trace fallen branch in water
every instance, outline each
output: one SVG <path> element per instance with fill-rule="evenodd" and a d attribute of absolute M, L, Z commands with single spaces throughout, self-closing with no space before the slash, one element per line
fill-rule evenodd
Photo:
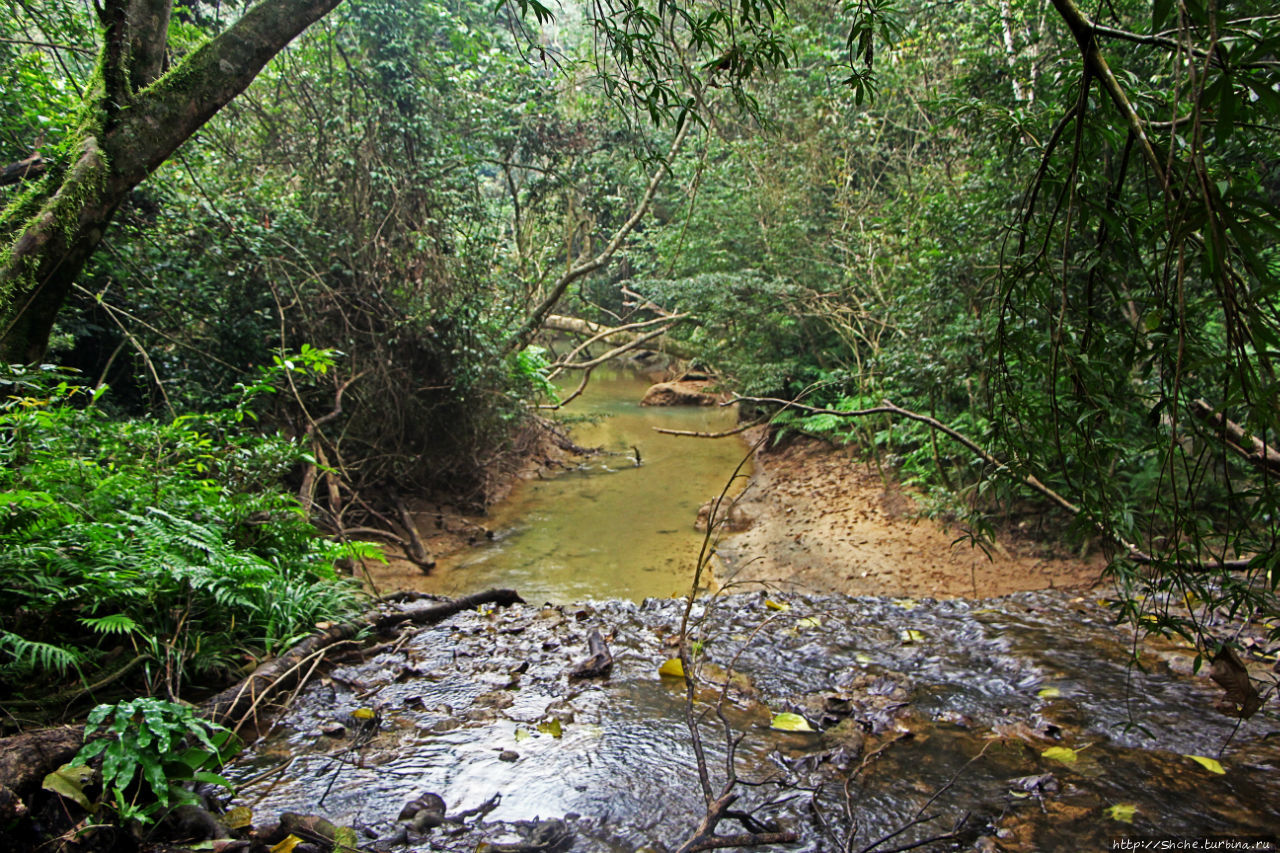
<path fill-rule="evenodd" d="M 701 851 L 734 847 L 753 847 L 776 844 L 787 844 L 796 842 L 798 838 L 797 833 L 790 831 L 769 831 L 740 833 L 732 835 L 716 835 L 717 825 L 727 817 L 742 820 L 745 816 L 730 811 L 730 806 L 738 799 L 738 795 L 730 791 L 723 794 L 708 807 L 706 814 L 693 835 L 678 849 L 676 853 L 695 853 Z"/>
<path fill-rule="evenodd" d="M 311 656 L 337 643 L 352 639 L 361 632 L 370 629 L 382 633 L 407 623 L 426 626 L 434 624 L 460 612 L 487 604 L 506 606 L 523 601 L 514 590 L 496 589 L 424 607 L 398 609 L 388 613 L 376 610 L 364 614 L 361 618 L 316 632 L 281 656 L 264 664 L 240 683 L 220 693 L 205 703 L 204 709 L 210 718 L 225 725 L 238 726 L 269 696 L 295 686 L 301 677 L 300 667 Z"/>
<path fill-rule="evenodd" d="M 760 418 L 728 430 L 717 432 L 705 432 L 653 427 L 654 431 L 663 434 L 687 437 L 712 439 L 728 437 L 740 434 L 754 427 L 766 422 L 769 418 Z"/>

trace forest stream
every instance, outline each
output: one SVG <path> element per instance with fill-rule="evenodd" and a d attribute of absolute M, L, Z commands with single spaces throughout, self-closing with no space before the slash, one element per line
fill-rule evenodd
<path fill-rule="evenodd" d="M 528 481 L 489 520 L 495 540 L 457 556 L 414 587 L 452 595 L 498 586 L 517 588 L 529 604 L 462 614 L 313 683 L 232 770 L 239 789 L 231 805 L 248 805 L 256 814 L 305 813 L 359 828 L 374 848 L 425 850 L 673 850 L 692 834 L 704 810 L 687 723 L 685 679 L 658 673 L 675 649 L 690 573 L 702 538 L 691 525 L 698 505 L 717 493 L 745 453 L 745 444 L 656 437 L 650 426 L 723 430 L 734 418 L 716 408 L 640 409 L 641 380 L 614 373 L 595 386 L 589 410 L 612 417 L 575 428 L 576 440 L 617 451 L 555 478 Z M 726 745 L 719 717 L 743 738 L 735 756 L 743 808 L 765 829 L 796 831 L 794 850 L 897 850 L 944 835 L 925 850 L 1105 850 L 1120 837 L 1268 836 L 1280 826 L 1280 730 L 1274 699 L 1236 732 L 1236 720 L 1213 710 L 1221 692 L 1206 676 L 1190 674 L 1193 651 L 1172 645 L 1138 644 L 1144 668 L 1132 666 L 1133 635 L 1115 624 L 1100 588 L 1022 592 L 996 599 L 808 595 L 776 591 L 703 596 L 693 607 L 698 709 L 715 794 L 724 778 Z M 417 829 L 399 818 L 403 807 L 430 792 L 442 796 L 450 814 L 489 805 L 484 820 Z M 569 678 L 598 629 L 615 660 L 607 678 Z M 782 711 L 801 715 L 815 731 L 780 731 L 770 725 Z M 728 820 L 720 832 L 744 831 Z"/>
<path fill-rule="evenodd" d="M 618 368 L 597 369 L 584 395 L 565 410 L 574 418 L 573 437 L 579 445 L 604 451 L 581 460 L 567 471 L 542 473 L 517 485 L 508 499 L 495 506 L 482 521 L 495 535 L 476 547 L 443 558 L 425 577 L 415 566 L 397 561 L 387 569 L 372 568 L 379 587 L 402 588 L 453 596 L 499 586 L 515 588 L 530 602 L 567 602 L 606 598 L 671 597 L 687 593 L 704 536 L 692 526 L 699 506 L 720 493 L 749 452 L 746 443 L 736 437 L 712 442 L 656 433 L 653 428 L 716 432 L 736 426 L 736 410 L 714 406 L 639 406 L 639 402 L 651 382 L 637 371 Z M 751 474 L 749 463 L 740 472 Z"/>

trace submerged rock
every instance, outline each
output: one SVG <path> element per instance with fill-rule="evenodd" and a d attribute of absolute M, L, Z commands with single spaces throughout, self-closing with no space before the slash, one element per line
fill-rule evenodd
<path fill-rule="evenodd" d="M 699 509 L 695 523 L 695 528 L 700 531 L 706 531 L 715 507 L 714 523 L 723 533 L 740 532 L 750 528 L 754 520 L 743 508 L 734 501 L 723 500 L 717 508 L 717 499 L 712 499 L 703 504 Z"/>

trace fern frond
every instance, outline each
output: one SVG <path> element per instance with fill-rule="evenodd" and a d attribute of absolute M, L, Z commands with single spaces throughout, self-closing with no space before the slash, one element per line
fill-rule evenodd
<path fill-rule="evenodd" d="M 6 651 L 14 658 L 6 668 L 48 670 L 52 670 L 61 674 L 72 668 L 78 668 L 86 659 L 84 655 L 73 649 L 61 646 L 29 640 L 11 632 L 0 631 L 0 651 Z"/>
<path fill-rule="evenodd" d="M 120 613 L 116 613 L 98 617 L 83 617 L 78 620 L 83 625 L 98 633 L 105 634 L 130 634 L 140 630 L 138 625 L 130 616 Z"/>

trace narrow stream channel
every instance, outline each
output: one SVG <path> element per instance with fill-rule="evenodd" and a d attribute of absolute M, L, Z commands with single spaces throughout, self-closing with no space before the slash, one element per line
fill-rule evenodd
<path fill-rule="evenodd" d="M 519 484 L 508 499 L 492 509 L 487 525 L 496 532 L 494 541 L 441 561 L 429 576 L 413 583 L 417 590 L 453 596 L 495 587 L 514 587 L 530 602 L 566 602 L 620 598 L 639 601 L 649 597 L 681 596 L 688 592 L 703 536 L 693 528 L 699 506 L 720 493 L 749 449 L 739 439 L 703 440 L 656 433 L 653 427 L 697 431 L 722 431 L 736 425 L 735 409 L 717 407 L 643 407 L 638 404 L 650 382 L 636 372 L 616 368 L 595 370 L 586 393 L 564 410 L 573 418 L 591 418 L 573 424 L 572 436 L 582 446 L 603 448 L 606 454 L 588 459 L 575 471 Z M 740 473 L 750 474 L 749 463 Z"/>

